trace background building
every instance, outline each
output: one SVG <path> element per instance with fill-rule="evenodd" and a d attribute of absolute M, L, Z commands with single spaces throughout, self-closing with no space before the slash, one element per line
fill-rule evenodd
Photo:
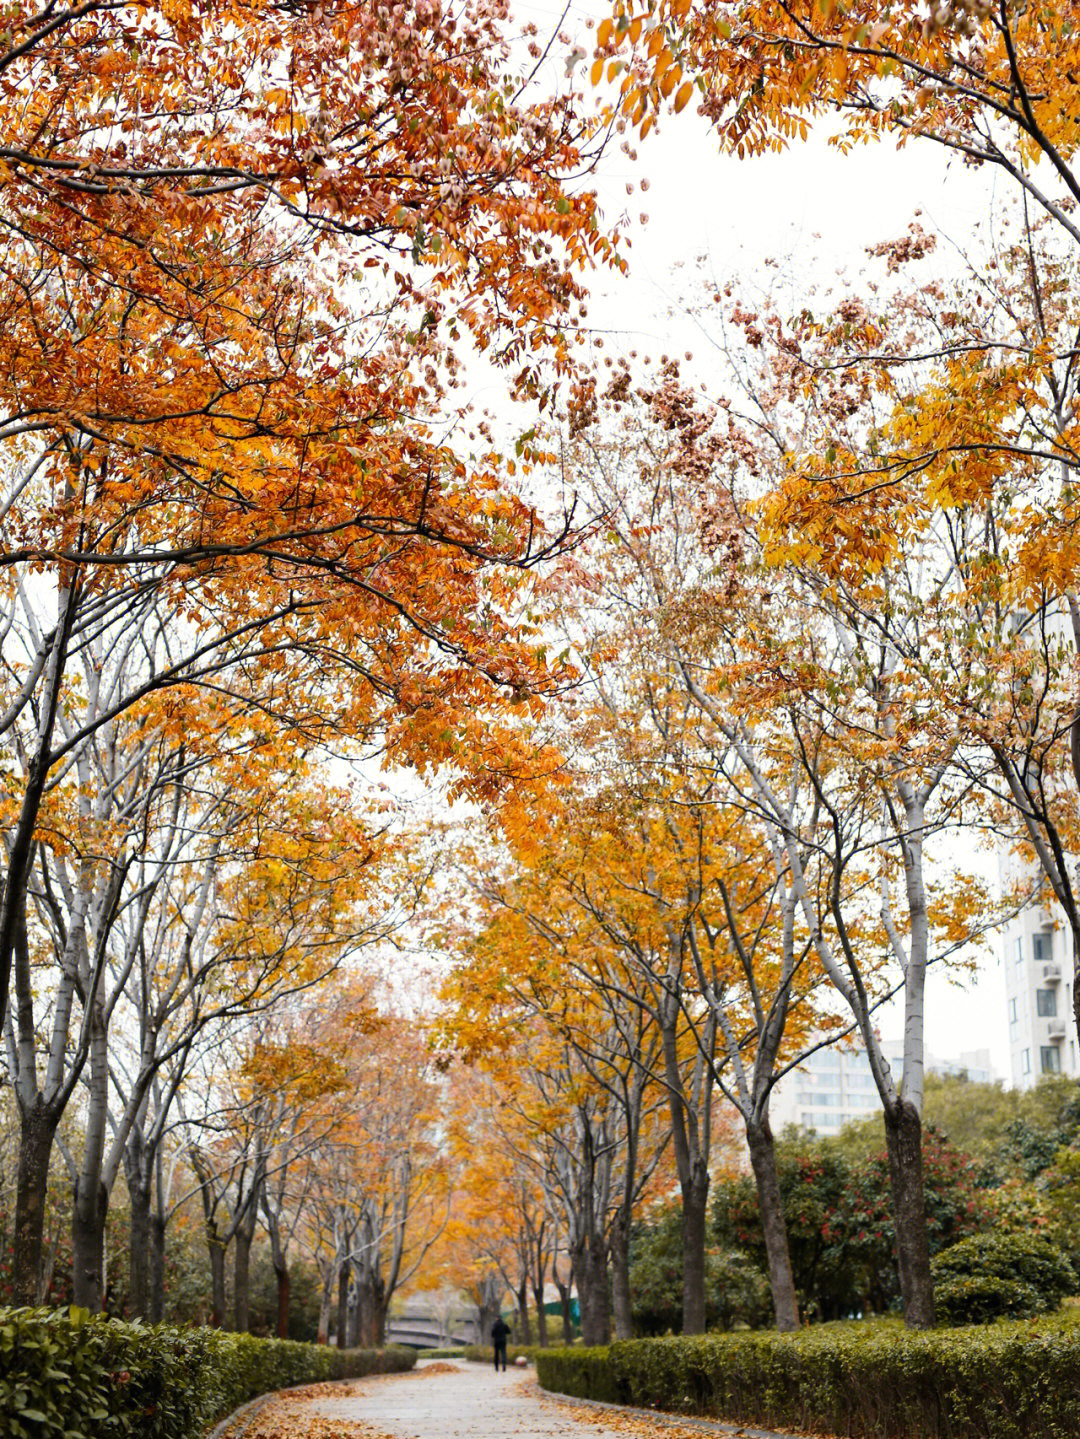
<path fill-rule="evenodd" d="M 836 1134 L 846 1124 L 879 1110 L 881 1105 L 865 1048 L 828 1046 L 810 1056 L 775 1087 L 770 1108 L 771 1125 L 776 1134 L 789 1125 L 827 1135 Z M 961 1053 L 956 1060 L 941 1060 L 927 1054 L 925 1061 L 926 1072 L 946 1075 L 963 1075 L 975 1082 L 991 1082 L 998 1077 L 993 1070 L 988 1048 Z M 902 1074 L 902 1041 L 884 1042 L 883 1049 L 895 1076 Z"/>
<path fill-rule="evenodd" d="M 1054 925 L 1053 911 L 1034 903 L 1025 907 L 1005 928 L 1003 940 L 1012 1085 L 1019 1088 L 1029 1088 L 1044 1074 L 1078 1075 L 1076 1042 L 1071 1023 L 1072 1004 L 1071 969 L 1065 933 Z"/>

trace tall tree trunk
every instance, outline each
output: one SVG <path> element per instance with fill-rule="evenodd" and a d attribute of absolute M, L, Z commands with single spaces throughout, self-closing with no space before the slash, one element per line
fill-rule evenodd
<path fill-rule="evenodd" d="M 129 1307 L 133 1317 L 150 1319 L 151 1224 L 152 1186 L 141 1184 L 129 1171 Z"/>
<path fill-rule="evenodd" d="M 225 1282 L 226 1248 L 215 1227 L 212 1232 L 208 1232 L 207 1241 L 211 1275 L 211 1307 L 210 1326 L 219 1329 L 224 1326 L 226 1309 L 226 1286 Z"/>
<path fill-rule="evenodd" d="M 672 1144 L 682 1197 L 683 1279 L 682 1314 L 682 1333 L 688 1334 L 702 1333 L 705 1327 L 705 1249 L 707 1222 L 707 1200 L 709 1184 L 707 1127 L 703 1121 L 703 1134 L 699 1139 L 696 1118 L 685 1096 L 678 1045 L 678 1009 L 675 1001 L 669 1000 L 659 1014 L 671 1121 Z"/>
<path fill-rule="evenodd" d="M 630 1238 L 629 1217 L 624 1209 L 620 1208 L 612 1225 L 610 1248 L 611 1261 L 614 1335 L 616 1339 L 627 1339 L 632 1337 L 632 1300 L 629 1278 L 629 1258 Z"/>
<path fill-rule="evenodd" d="M 576 1247 L 574 1258 L 574 1273 L 577 1283 L 581 1318 L 582 1340 L 586 1346 L 606 1345 L 610 1340 L 610 1311 L 606 1246 L 601 1235 L 591 1234 Z"/>
<path fill-rule="evenodd" d="M 498 1316 L 498 1310 L 478 1305 L 477 1332 L 477 1337 L 476 1341 L 479 1346 L 491 1343 L 491 1330 Z"/>
<path fill-rule="evenodd" d="M 362 1272 L 358 1285 L 358 1310 L 359 1320 L 357 1340 L 360 1346 L 367 1348 L 381 1348 L 385 1341 L 385 1328 L 389 1302 L 384 1278 L 376 1272 Z"/>
<path fill-rule="evenodd" d="M 234 1330 L 239 1333 L 250 1332 L 250 1256 L 254 1233 L 254 1224 L 249 1228 L 247 1224 L 242 1223 L 237 1228 L 235 1239 L 234 1266 Z"/>
<path fill-rule="evenodd" d="M 518 1319 L 520 1328 L 520 1338 L 517 1342 L 526 1345 L 532 1345 L 532 1335 L 528 1301 L 528 1279 L 523 1278 L 516 1293 Z"/>
<path fill-rule="evenodd" d="M 687 1334 L 703 1333 L 706 1326 L 706 1269 L 707 1207 L 710 1178 L 708 1167 L 696 1156 L 691 1162 L 686 1180 L 681 1183 L 682 1215 L 683 1277 L 682 1308 L 682 1333 Z"/>
<path fill-rule="evenodd" d="M 17 1165 L 12 1284 L 12 1296 L 14 1305 L 36 1305 L 43 1302 L 42 1279 L 44 1235 L 49 1164 L 59 1118 L 41 1099 L 37 1098 L 32 1106 L 20 1107 L 20 1129 Z"/>
<path fill-rule="evenodd" d="M 150 1224 L 149 1301 L 148 1316 L 151 1323 L 161 1323 L 164 1318 L 166 1239 L 167 1218 L 163 1213 L 156 1211 L 151 1215 Z"/>
<path fill-rule="evenodd" d="M 349 1308 L 348 1325 L 348 1348 L 353 1349 L 367 1347 L 365 1330 L 369 1322 L 366 1312 L 362 1285 L 358 1281 L 354 1290 L 353 1301 Z"/>
<path fill-rule="evenodd" d="M 746 1133 L 755 1180 L 765 1241 L 771 1291 L 777 1327 L 779 1331 L 793 1331 L 799 1328 L 799 1311 L 791 1266 L 786 1223 L 783 1211 L 773 1136 L 767 1116 L 761 1124 L 747 1122 Z"/>
<path fill-rule="evenodd" d="M 89 1183 L 82 1179 L 76 1186 L 72 1219 L 73 1291 L 74 1303 L 95 1313 L 103 1310 L 105 1297 L 104 1252 L 105 1228 L 109 1199 L 108 1190 L 100 1179 Z"/>
<path fill-rule="evenodd" d="M 277 1322 L 276 1331 L 279 1338 L 285 1339 L 289 1338 L 290 1278 L 287 1261 L 282 1261 L 280 1265 L 275 1265 L 276 1288 L 277 1298 Z"/>
<path fill-rule="evenodd" d="M 350 1277 L 350 1263 L 346 1261 L 340 1265 L 338 1273 L 337 1322 L 336 1342 L 339 1349 L 345 1349 L 348 1345 L 348 1296 Z"/>
<path fill-rule="evenodd" d="M 552 1272 L 553 1280 L 559 1294 L 561 1318 L 564 1344 L 572 1344 L 574 1336 L 571 1298 L 572 1282 L 563 1282 L 553 1260 Z"/>
<path fill-rule="evenodd" d="M 917 1108 L 908 1100 L 899 1097 L 893 1105 L 886 1108 L 884 1117 L 903 1316 L 908 1327 L 924 1329 L 934 1326 L 934 1301 L 925 1206 L 921 1119 Z"/>
<path fill-rule="evenodd" d="M 534 1286 L 533 1295 L 537 1313 L 537 1335 L 539 1347 L 546 1348 L 549 1344 L 549 1337 L 547 1323 L 547 1314 L 544 1302 L 544 1287 L 541 1283 L 538 1287 Z"/>
<path fill-rule="evenodd" d="M 330 1320 L 333 1303 L 333 1279 L 332 1274 L 328 1277 L 324 1277 L 321 1293 L 317 1332 L 317 1343 L 324 1345 L 329 1344 Z"/>

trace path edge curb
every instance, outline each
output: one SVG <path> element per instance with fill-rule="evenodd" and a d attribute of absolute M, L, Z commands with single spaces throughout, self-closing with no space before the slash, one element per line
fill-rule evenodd
<path fill-rule="evenodd" d="M 205 1435 L 205 1439 L 222 1439 L 232 1426 L 243 1422 L 243 1429 L 239 1430 L 234 1439 L 243 1439 L 243 1435 L 261 1410 L 272 1400 L 280 1396 L 298 1393 L 312 1386 L 310 1382 L 306 1384 L 275 1391 L 267 1391 L 247 1401 L 222 1420 Z M 341 1378 L 343 1379 L 311 1381 L 323 1384 L 347 1384 L 356 1382 L 356 1378 Z"/>
<path fill-rule="evenodd" d="M 544 1397 L 571 1405 L 629 1415 L 671 1427 L 694 1428 L 705 1434 L 740 1436 L 744 1439 L 807 1439 L 802 1435 L 798 1435 L 785 1431 L 771 1431 L 727 1421 L 705 1419 L 698 1416 L 677 1414 L 670 1411 L 647 1409 L 603 1401 L 579 1398 L 543 1388 L 537 1382 L 538 1392 Z"/>

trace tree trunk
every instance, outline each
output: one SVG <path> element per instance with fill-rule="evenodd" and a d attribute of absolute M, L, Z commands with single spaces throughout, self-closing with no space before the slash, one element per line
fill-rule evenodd
<path fill-rule="evenodd" d="M 104 1264 L 105 1225 L 109 1200 L 108 1190 L 99 1179 L 96 1183 L 78 1183 L 76 1189 L 73 1210 L 72 1235 L 72 1271 L 74 1303 L 95 1313 L 103 1311 L 105 1295 Z"/>
<path fill-rule="evenodd" d="M 20 1131 L 17 1166 L 12 1285 L 12 1301 L 16 1306 L 40 1304 L 45 1297 L 42 1291 L 42 1267 L 49 1164 L 58 1121 L 50 1109 L 38 1099 L 32 1108 L 20 1109 Z"/>
<path fill-rule="evenodd" d="M 500 1310 L 494 1305 L 480 1304 L 478 1310 L 476 1344 L 481 1345 L 491 1344 L 491 1330 L 499 1316 Z"/>
<path fill-rule="evenodd" d="M 250 1255 L 253 1239 L 253 1227 L 250 1231 L 246 1225 L 240 1224 L 235 1235 L 234 1270 L 234 1330 L 238 1333 L 250 1332 Z"/>
<path fill-rule="evenodd" d="M 154 1212 L 150 1220 L 149 1308 L 148 1316 L 151 1323 L 161 1323 L 164 1318 L 166 1239 L 167 1218 L 163 1213 Z"/>
<path fill-rule="evenodd" d="M 226 1307 L 226 1296 L 225 1273 L 226 1249 L 215 1231 L 207 1234 L 207 1240 L 211 1274 L 211 1307 L 210 1326 L 219 1329 L 224 1326 Z"/>
<path fill-rule="evenodd" d="M 385 1282 L 382 1275 L 363 1272 L 358 1281 L 358 1318 L 357 1341 L 360 1346 L 367 1348 L 381 1348 L 385 1341 L 385 1330 L 388 1305 Z"/>
<path fill-rule="evenodd" d="M 546 1348 L 549 1344 L 549 1338 L 547 1324 L 547 1314 L 544 1304 L 544 1289 L 542 1284 L 532 1290 L 537 1313 L 537 1335 L 539 1347 Z"/>
<path fill-rule="evenodd" d="M 574 1251 L 574 1274 L 577 1282 L 581 1319 L 582 1341 L 587 1346 L 602 1346 L 610 1342 L 610 1311 L 606 1246 L 601 1236 L 591 1233 Z"/>
<path fill-rule="evenodd" d="M 767 1118 L 761 1124 L 747 1123 L 746 1133 L 755 1180 L 765 1241 L 771 1291 L 777 1327 L 779 1331 L 793 1331 L 799 1328 L 799 1311 L 791 1266 L 786 1223 L 783 1211 L 772 1131 Z"/>
<path fill-rule="evenodd" d="M 632 1337 L 632 1299 L 629 1280 L 629 1254 L 630 1240 L 629 1217 L 621 1208 L 612 1225 L 610 1250 L 611 1256 L 614 1334 L 616 1339 L 627 1339 Z"/>
<path fill-rule="evenodd" d="M 909 1100 L 898 1098 L 894 1106 L 886 1108 L 884 1117 L 903 1315 L 907 1327 L 925 1329 L 934 1326 L 934 1301 L 924 1194 L 921 1124 L 919 1112 Z"/>
<path fill-rule="evenodd" d="M 571 1301 L 571 1293 L 572 1283 L 563 1283 L 553 1261 L 553 1280 L 559 1293 L 563 1338 L 563 1342 L 568 1345 L 573 1343 L 573 1323 Z"/>
<path fill-rule="evenodd" d="M 129 1199 L 130 1215 L 129 1238 L 129 1304 L 132 1317 L 150 1319 L 151 1223 L 151 1188 L 138 1183 L 129 1175 Z"/>
<path fill-rule="evenodd" d="M 275 1267 L 277 1298 L 277 1322 L 276 1331 L 279 1338 L 287 1339 L 289 1334 L 290 1278 L 287 1262 Z"/>
<path fill-rule="evenodd" d="M 333 1296 L 333 1282 L 332 1277 L 324 1279 L 321 1294 L 316 1343 L 324 1345 L 329 1344 L 329 1330 Z"/>
<path fill-rule="evenodd" d="M 532 1345 L 532 1336 L 528 1300 L 528 1285 L 527 1280 L 523 1279 L 519 1288 L 516 1293 L 518 1319 L 520 1328 L 520 1338 L 516 1341 L 525 1345 Z"/>
<path fill-rule="evenodd" d="M 698 1158 L 692 1162 L 687 1180 L 681 1184 L 682 1205 L 683 1277 L 682 1312 L 682 1334 L 703 1334 L 706 1324 L 706 1269 L 707 1205 L 710 1177 L 708 1169 Z"/>
<path fill-rule="evenodd" d="M 337 1318 L 336 1344 L 339 1349 L 347 1349 L 348 1339 L 348 1295 L 350 1276 L 350 1264 L 346 1262 L 340 1266 L 338 1273 Z"/>

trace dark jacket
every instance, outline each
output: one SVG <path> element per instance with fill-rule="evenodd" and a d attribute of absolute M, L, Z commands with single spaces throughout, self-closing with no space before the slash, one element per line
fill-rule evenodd
<path fill-rule="evenodd" d="M 496 1321 L 491 1330 L 491 1335 L 494 1345 L 498 1347 L 505 1345 L 507 1339 L 511 1332 L 510 1328 L 500 1316 Z"/>

